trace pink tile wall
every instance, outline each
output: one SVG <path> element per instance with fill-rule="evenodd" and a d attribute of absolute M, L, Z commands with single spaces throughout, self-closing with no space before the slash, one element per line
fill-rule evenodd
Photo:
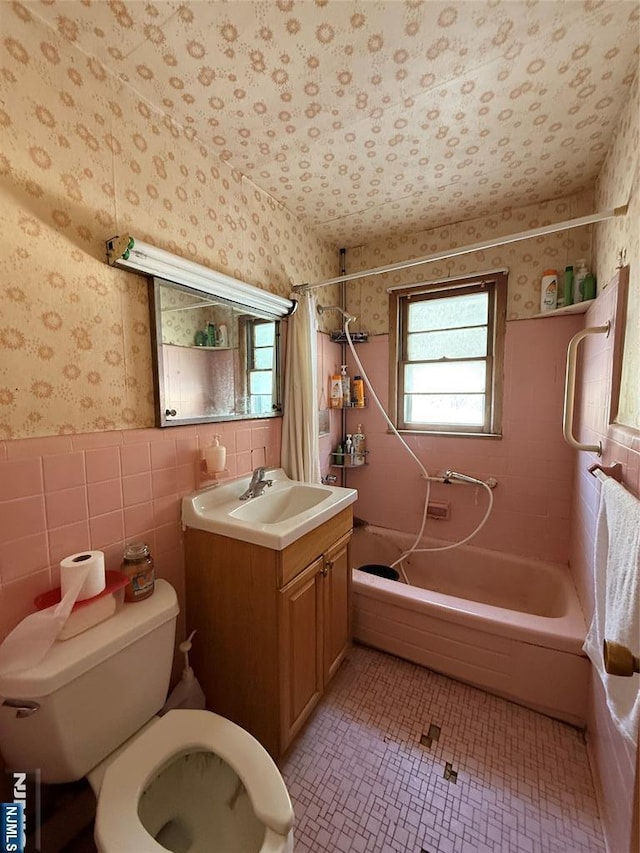
<path fill-rule="evenodd" d="M 586 338 L 582 345 L 582 363 L 578 382 L 581 392 L 578 433 L 579 438 L 586 443 L 603 442 L 603 454 L 600 460 L 593 453 L 577 452 L 578 461 L 574 474 L 574 497 L 571 548 L 571 565 L 587 622 L 592 617 L 594 584 L 593 557 L 600 488 L 599 481 L 588 473 L 589 466 L 597 461 L 604 465 L 619 461 L 623 464 L 624 484 L 636 494 L 640 494 L 640 436 L 623 437 L 620 431 L 609 429 L 608 422 L 618 288 L 610 286 L 603 291 L 584 317 L 584 326 L 589 327 L 602 325 L 608 320 L 613 320 L 614 332 L 608 337 L 601 335 Z M 592 670 L 587 736 L 589 755 L 599 789 L 599 802 L 609 850 L 628 851 L 635 764 L 635 755 L 614 726 L 607 709 L 604 693 L 597 674 Z"/>
<path fill-rule="evenodd" d="M 197 487 L 198 460 L 215 433 L 220 433 L 227 450 L 227 478 L 244 475 L 260 464 L 280 465 L 281 419 L 269 419 L 184 427 L 122 431 L 0 442 L 0 640 L 33 608 L 33 597 L 59 584 L 59 563 L 62 558 L 83 549 L 104 550 L 108 569 L 118 569 L 126 541 L 142 538 L 151 546 L 158 575 L 174 584 L 184 610 L 184 566 L 180 520 L 180 498 Z"/>
<path fill-rule="evenodd" d="M 318 380 L 319 410 L 329 409 L 330 391 L 330 377 L 341 365 L 341 345 L 332 342 L 327 334 L 318 333 L 317 340 L 318 364 Z M 341 419 L 341 409 L 330 410 L 330 434 L 321 436 L 319 442 L 320 467 L 322 476 L 333 474 L 338 477 L 337 485 L 341 485 L 341 470 L 331 468 L 331 452 L 336 449 L 342 438 Z"/>
<path fill-rule="evenodd" d="M 483 478 L 494 477 L 500 482 L 494 493 L 494 509 L 488 523 L 473 541 L 479 546 L 553 561 L 568 562 L 573 456 L 562 437 L 562 418 L 566 348 L 569 340 L 581 324 L 581 317 L 562 316 L 535 320 L 512 321 L 507 324 L 505 364 L 503 439 L 455 438 L 443 436 L 405 436 L 408 443 L 432 475 L 439 475 L 448 467 Z M 367 521 L 387 527 L 415 532 L 419 529 L 426 486 L 415 463 L 391 433 L 377 408 L 370 403 L 367 409 L 347 413 L 348 432 L 362 422 L 367 441 L 369 465 L 347 472 L 348 485 L 360 491 L 355 513 Z M 426 535 L 453 541 L 467 535 L 484 515 L 486 496 L 470 487 L 437 485 L 432 486 L 431 499 L 450 502 L 451 516 L 449 521 L 427 521 Z M 359 346 L 357 352 L 382 403 L 388 405 L 388 337 L 382 334 Z M 351 376 L 357 371 L 350 362 Z"/>

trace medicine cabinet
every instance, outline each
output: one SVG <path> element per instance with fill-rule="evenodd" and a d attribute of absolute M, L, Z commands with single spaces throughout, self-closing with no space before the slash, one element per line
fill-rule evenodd
<path fill-rule="evenodd" d="M 149 280 L 149 300 L 151 320 L 156 425 L 162 427 L 188 424 L 281 416 L 280 320 L 237 303 L 159 278 Z"/>

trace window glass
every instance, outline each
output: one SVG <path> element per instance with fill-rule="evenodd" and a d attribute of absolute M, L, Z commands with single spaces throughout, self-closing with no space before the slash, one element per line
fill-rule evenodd
<path fill-rule="evenodd" d="M 505 327 L 507 278 L 504 273 L 426 285 L 390 294 L 391 339 L 396 341 L 396 347 L 390 354 L 390 397 L 395 407 L 395 425 L 404 430 L 499 434 L 502 390 L 502 357 Z"/>

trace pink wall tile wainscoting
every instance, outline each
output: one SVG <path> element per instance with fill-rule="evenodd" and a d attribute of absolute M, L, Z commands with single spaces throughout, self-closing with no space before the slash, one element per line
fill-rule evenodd
<path fill-rule="evenodd" d="M 573 453 L 563 440 L 562 419 L 566 350 L 569 339 L 583 325 L 581 316 L 558 316 L 551 318 L 507 322 L 504 380 L 503 430 L 502 439 L 424 435 L 405 435 L 407 442 L 432 475 L 439 475 L 448 468 L 483 478 L 495 477 L 499 482 L 494 492 L 494 509 L 488 521 L 472 543 L 477 546 L 566 564 L 569 550 Z M 352 410 L 347 415 L 348 432 L 354 432 L 360 421 L 367 437 L 368 464 L 348 473 L 348 485 L 359 490 L 355 513 L 370 523 L 403 531 L 418 532 L 426 487 L 418 467 L 388 428 L 378 409 L 371 403 L 366 410 Z M 427 522 L 426 535 L 452 542 L 469 534 L 484 515 L 487 497 L 474 488 L 433 484 L 430 500 L 450 503 L 450 520 Z M 381 402 L 388 404 L 388 335 L 378 335 L 358 348 L 358 354 Z M 357 370 L 350 364 L 351 376 Z"/>
<path fill-rule="evenodd" d="M 119 431 L 0 442 L 0 640 L 33 608 L 33 597 L 59 584 L 59 562 L 67 555 L 88 549 L 104 550 L 108 569 L 119 569 L 125 542 L 140 538 L 150 544 L 158 575 L 170 581 L 178 592 L 182 612 L 184 608 L 184 564 L 180 518 L 180 498 L 198 486 L 197 470 L 202 449 L 211 443 L 214 434 L 219 433 L 227 450 L 227 478 L 249 473 L 257 464 L 278 465 L 280 461 L 281 418 L 172 428 Z"/>
<path fill-rule="evenodd" d="M 594 604 L 594 574 L 593 559 L 600 490 L 600 482 L 587 472 L 594 461 L 606 466 L 619 461 L 622 465 L 624 485 L 636 495 L 640 495 L 640 435 L 609 428 L 608 424 L 615 335 L 621 331 L 616 327 L 617 299 L 617 286 L 608 286 L 585 315 L 584 326 L 589 327 L 604 325 L 608 319 L 613 321 L 613 332 L 609 336 L 595 335 L 586 339 L 583 344 L 579 382 L 581 393 L 578 434 L 585 443 L 603 442 L 603 454 L 600 460 L 593 453 L 579 452 L 574 475 L 574 496 L 571 547 L 571 566 L 587 622 L 591 620 Z M 599 788 L 599 801 L 609 851 L 628 851 L 636 759 L 635 753 L 613 724 L 601 684 L 595 669 L 591 667 L 591 686 L 587 730 L 588 755 L 594 768 L 594 777 Z"/>

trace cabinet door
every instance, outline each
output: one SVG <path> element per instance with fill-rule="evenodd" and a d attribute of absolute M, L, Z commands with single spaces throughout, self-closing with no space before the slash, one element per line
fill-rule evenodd
<path fill-rule="evenodd" d="M 349 544 L 351 532 L 337 541 L 324 555 L 323 582 L 324 617 L 324 684 L 328 683 L 341 663 L 351 639 L 351 571 L 349 559 Z"/>
<path fill-rule="evenodd" d="M 280 610 L 281 716 L 281 755 L 308 717 L 320 697 L 323 687 L 322 627 L 323 619 L 323 576 L 324 560 L 320 556 L 279 592 L 279 606 Z"/>

